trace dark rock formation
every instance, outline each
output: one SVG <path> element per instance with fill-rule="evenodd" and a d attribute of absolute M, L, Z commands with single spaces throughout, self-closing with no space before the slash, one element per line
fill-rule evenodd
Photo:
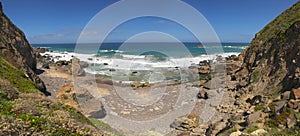
<path fill-rule="evenodd" d="M 35 74 L 36 69 L 36 58 L 35 53 L 33 49 L 27 40 L 23 32 L 13 24 L 3 12 L 1 2 L 0 5 L 0 56 L 7 60 L 9 62 L 17 68 L 23 71 L 30 79 L 32 81 L 36 84 L 37 88 L 39 89 L 46 94 L 49 95 L 46 91 L 46 88 L 42 80 Z"/>

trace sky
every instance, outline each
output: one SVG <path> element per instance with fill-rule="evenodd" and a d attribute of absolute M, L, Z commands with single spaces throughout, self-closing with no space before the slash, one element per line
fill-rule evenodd
<path fill-rule="evenodd" d="M 78 40 L 79 34 L 90 37 L 86 42 L 96 42 L 101 34 L 103 28 L 109 27 L 110 23 L 103 24 L 101 23 L 91 31 L 86 31 L 82 32 L 87 25 L 95 16 L 119 1 L 115 0 L 28 0 L 1 0 L 5 14 L 25 33 L 30 43 L 74 43 Z M 182 0 L 203 15 L 214 30 L 221 42 L 244 42 L 249 43 L 253 39 L 254 35 L 277 16 L 299 0 L 210 0 Z M 184 26 L 176 21 L 154 16 L 146 16 L 129 20 L 125 22 L 121 22 L 118 26 L 112 29 L 104 41 L 109 42 L 122 42 L 127 40 L 138 34 L 154 31 L 168 34 L 183 42 L 196 42 L 198 39 Z M 180 11 L 180 8 L 172 7 L 172 2 L 165 4 L 157 2 L 156 11 L 184 17 L 194 17 L 186 11 Z M 117 14 L 121 17 L 126 10 L 134 9 L 143 6 L 133 2 L 130 6 L 118 9 L 107 14 Z M 186 22 L 196 25 L 202 23 L 195 21 L 198 19 L 189 19 Z M 148 39 L 155 41 L 161 41 L 159 36 L 153 35 Z M 104 22 L 110 18 L 104 18 L 99 19 Z M 208 42 L 210 39 L 206 39 Z M 217 42 L 212 40 L 211 42 Z M 172 13 L 167 12 L 172 11 Z"/>

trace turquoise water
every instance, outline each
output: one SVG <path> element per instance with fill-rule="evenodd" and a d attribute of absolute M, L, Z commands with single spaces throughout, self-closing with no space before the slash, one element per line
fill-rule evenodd
<path fill-rule="evenodd" d="M 138 55 L 149 55 L 153 56 L 164 57 L 162 58 L 169 56 L 168 53 L 180 57 L 184 57 L 186 54 L 183 54 L 182 48 L 177 48 L 173 45 L 176 43 L 130 43 L 130 47 L 125 48 L 127 47 L 122 46 L 122 43 L 105 43 L 100 46 L 99 51 L 95 51 L 95 49 L 98 49 L 99 44 L 82 44 L 80 49 L 78 53 L 93 54 L 97 54 L 100 56 L 113 56 L 117 54 Z M 71 44 L 32 44 L 33 47 L 43 47 L 48 48 L 53 51 L 60 52 L 73 52 L 76 46 L 75 42 Z M 224 53 L 238 53 L 242 52 L 245 48 L 249 46 L 249 43 L 222 43 L 222 45 Z M 184 43 L 185 47 L 190 54 L 195 57 L 196 56 L 205 55 L 206 53 L 205 48 L 200 48 L 198 47 L 202 44 L 198 43 Z M 214 48 L 216 44 L 212 43 L 207 43 L 209 44 L 205 44 L 205 47 L 212 48 Z M 149 48 L 150 50 L 146 52 L 145 53 L 145 48 Z M 165 52 L 161 52 L 162 49 Z M 157 49 L 161 49 L 159 50 L 157 52 Z"/>

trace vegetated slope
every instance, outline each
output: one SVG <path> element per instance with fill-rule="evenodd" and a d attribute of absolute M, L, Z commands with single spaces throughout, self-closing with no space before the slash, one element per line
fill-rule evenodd
<path fill-rule="evenodd" d="M 0 53 L 2 57 L 17 68 L 19 69 L 28 76 L 30 80 L 34 82 L 38 89 L 45 93 L 46 93 L 46 88 L 44 84 L 40 79 L 35 73 L 36 69 L 36 58 L 35 53 L 32 48 L 30 44 L 28 42 L 23 32 L 15 26 L 3 12 L 1 2 L 0 5 Z"/>
<path fill-rule="evenodd" d="M 239 80 L 247 80 L 249 84 L 249 89 L 257 92 L 271 94 L 282 92 L 296 88 L 300 87 L 300 19 L 300 2 L 297 3 L 277 17 L 277 18 L 270 23 L 258 33 L 257 33 L 250 46 L 242 53 L 244 57 L 244 63 L 242 69 L 238 73 L 243 76 Z M 246 77 L 249 75 L 250 79 Z"/>
<path fill-rule="evenodd" d="M 82 113 L 71 107 L 57 102 L 48 98 L 45 96 L 46 90 L 44 83 L 40 79 L 34 72 L 36 69 L 36 60 L 34 51 L 27 41 L 23 32 L 16 27 L 3 13 L 1 3 L 0 4 L 0 80 L 0 136 L 15 135 L 62 135 L 103 135 L 107 134 L 114 135 L 118 135 L 118 133 L 113 131 L 108 125 L 98 120 L 86 118 Z"/>

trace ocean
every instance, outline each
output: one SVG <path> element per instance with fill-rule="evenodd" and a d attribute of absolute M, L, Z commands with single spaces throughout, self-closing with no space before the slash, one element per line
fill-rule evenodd
<path fill-rule="evenodd" d="M 98 44 L 83 44 L 81 45 L 86 47 L 86 52 L 84 53 L 89 53 L 88 49 L 90 48 L 88 47 L 100 46 L 98 52 L 99 55 L 110 56 L 114 55 L 116 53 L 121 53 L 131 55 L 129 54 L 134 54 L 134 52 L 123 52 L 119 50 L 119 49 L 122 44 L 123 43 L 103 43 L 101 46 Z M 43 47 L 56 52 L 74 52 L 76 45 L 75 43 L 69 43 L 65 44 L 32 44 L 33 47 Z M 239 53 L 248 47 L 250 43 L 221 43 L 224 51 L 224 53 Z M 201 55 L 205 55 L 206 53 L 204 48 L 199 47 L 197 47 L 203 45 L 200 43 L 183 43 L 185 46 L 194 57 Z M 130 43 L 134 49 L 134 50 L 138 49 L 134 47 L 140 47 L 138 46 L 147 44 L 152 47 L 154 48 L 157 46 L 164 46 L 168 47 L 172 46 L 173 43 Z M 215 45 L 213 44 L 215 43 L 209 43 L 206 45 L 211 46 Z M 150 54 L 149 53 L 145 55 L 158 55 L 156 54 Z M 180 55 L 180 51 L 178 51 L 179 56 Z"/>
<path fill-rule="evenodd" d="M 109 77 L 114 77 L 114 80 L 121 81 L 144 81 L 150 79 L 148 76 L 150 71 L 153 73 L 160 73 L 155 76 L 152 74 L 150 82 L 161 82 L 158 80 L 176 80 L 179 78 L 175 68 L 188 69 L 189 66 L 197 64 L 203 60 L 212 60 L 216 59 L 218 55 L 225 57 L 232 55 L 237 55 L 249 46 L 249 43 L 222 43 L 222 52 L 207 54 L 205 49 L 212 51 L 216 48 L 215 43 L 211 43 L 205 44 L 205 48 L 199 43 L 185 43 L 181 44 L 173 43 L 128 43 L 124 44 L 120 43 L 105 43 L 100 46 L 99 44 L 80 44 L 79 46 L 74 43 L 72 44 L 32 44 L 34 48 L 40 47 L 47 48 L 52 51 L 41 54 L 51 56 L 55 61 L 62 60 L 69 60 L 74 56 L 90 64 L 88 68 L 84 70 L 89 73 Z M 160 79 L 163 74 L 164 78 Z"/>

